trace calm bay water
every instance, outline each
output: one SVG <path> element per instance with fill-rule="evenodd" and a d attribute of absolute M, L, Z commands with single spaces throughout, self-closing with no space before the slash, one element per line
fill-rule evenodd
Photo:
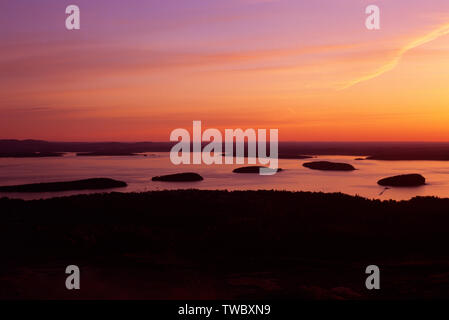
<path fill-rule="evenodd" d="M 272 190 L 340 192 L 352 195 L 358 195 L 370 198 L 403 200 L 416 196 L 428 196 L 449 197 L 449 162 L 439 161 L 398 161 L 354 160 L 357 156 L 319 156 L 315 159 L 297 160 L 279 160 L 279 167 L 286 170 L 270 177 L 250 174 L 233 174 L 232 169 L 245 165 L 189 165 L 175 166 L 171 164 L 168 153 L 148 153 L 146 157 L 142 155 L 137 156 L 103 157 L 78 157 L 74 154 L 68 154 L 63 157 L 50 158 L 0 159 L 0 186 L 8 185 L 75 180 L 97 177 L 106 177 L 128 182 L 128 187 L 106 191 L 141 192 L 153 190 L 197 188 L 203 189 L 253 190 L 264 189 Z M 428 185 L 415 188 L 395 188 L 384 191 L 383 187 L 377 185 L 378 180 L 387 176 L 417 172 L 426 177 Z M 303 167 L 302 163 L 316 160 L 325 160 L 350 163 L 359 170 L 351 172 L 330 172 L 311 170 Z M 157 175 L 170 174 L 179 172 L 197 172 L 204 177 L 205 181 L 190 183 L 151 182 L 151 178 Z M 84 193 L 97 193 L 101 190 L 47 193 L 0 193 L 0 197 L 5 196 L 26 199 L 36 199 Z"/>

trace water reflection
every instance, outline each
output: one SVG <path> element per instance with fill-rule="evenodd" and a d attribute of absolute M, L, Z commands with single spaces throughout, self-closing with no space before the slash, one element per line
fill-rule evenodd
<path fill-rule="evenodd" d="M 146 155 L 114 157 L 78 157 L 74 154 L 69 154 L 59 158 L 0 159 L 0 185 L 9 185 L 74 180 L 96 177 L 107 177 L 128 182 L 128 187 L 111 191 L 130 192 L 140 192 L 153 190 L 194 188 L 203 189 L 251 190 L 270 189 L 296 191 L 310 191 L 339 192 L 371 198 L 403 200 L 416 196 L 430 196 L 449 197 L 449 163 L 442 161 L 397 161 L 355 160 L 358 156 L 320 156 L 315 159 L 349 163 L 358 169 L 352 172 L 328 172 L 312 170 L 302 167 L 303 163 L 311 160 L 279 160 L 279 167 L 285 170 L 272 176 L 263 176 L 248 174 L 233 174 L 232 170 L 242 165 L 187 165 L 175 166 L 171 164 L 168 153 L 152 153 Z M 386 188 L 376 185 L 379 179 L 389 176 L 409 173 L 419 173 L 427 178 L 427 185 L 415 188 Z M 153 176 L 178 172 L 197 172 L 204 177 L 205 181 L 190 183 L 171 183 L 150 181 Z M 96 191 L 46 193 L 42 194 L 0 194 L 0 196 L 28 199 L 35 199 L 83 193 L 96 193 Z"/>

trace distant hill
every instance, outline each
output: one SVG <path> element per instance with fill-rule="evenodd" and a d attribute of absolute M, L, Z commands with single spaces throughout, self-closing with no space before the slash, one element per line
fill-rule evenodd
<path fill-rule="evenodd" d="M 297 159 L 299 155 L 329 155 L 368 156 L 368 159 L 375 160 L 449 160 L 449 142 L 331 142 L 279 142 L 279 149 L 280 158 Z M 52 142 L 40 140 L 6 140 L 0 140 L 0 154 L 25 153 L 54 153 L 63 152 L 117 154 L 148 152 L 168 152 L 174 144 L 173 142 L 58 142 Z"/>
<path fill-rule="evenodd" d="M 23 153 L 46 152 L 101 152 L 106 153 L 108 152 L 115 153 L 119 152 L 124 153 L 149 152 L 162 152 L 170 150 L 172 143 L 150 142 L 137 142 L 133 143 L 115 142 L 51 142 L 39 140 L 0 140 L 0 153 Z"/>

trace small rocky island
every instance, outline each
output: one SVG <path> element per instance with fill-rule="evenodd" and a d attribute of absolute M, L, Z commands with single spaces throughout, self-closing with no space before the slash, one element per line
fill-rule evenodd
<path fill-rule="evenodd" d="M 326 161 L 318 161 L 314 162 L 308 162 L 303 164 L 304 167 L 314 170 L 333 171 L 351 171 L 356 170 L 352 165 L 345 163 L 338 163 Z"/>
<path fill-rule="evenodd" d="M 11 152 L 3 153 L 4 152 L 0 153 L 0 158 L 35 158 L 54 157 L 61 157 L 65 154 L 61 152 Z"/>
<path fill-rule="evenodd" d="M 15 192 L 19 193 L 46 192 L 74 191 L 83 190 L 89 190 L 106 189 L 126 187 L 128 183 L 120 181 L 107 178 L 94 178 L 90 179 L 80 180 L 75 181 L 59 182 L 43 183 L 29 184 L 9 186 L 0 186 L 0 192 Z"/>
<path fill-rule="evenodd" d="M 107 152 L 101 151 L 99 152 L 81 152 L 76 154 L 76 156 L 80 157 L 84 157 L 99 156 L 99 157 L 104 156 L 137 156 L 140 154 L 129 152 L 124 151 L 124 152 L 119 151 L 115 151 Z"/>
<path fill-rule="evenodd" d="M 304 155 L 298 154 L 281 153 L 276 157 L 279 159 L 295 159 L 299 160 L 304 159 L 308 159 L 315 158 L 315 156 Z M 235 155 L 229 155 L 225 153 L 222 153 L 221 156 L 224 157 L 228 156 L 231 157 L 235 158 L 237 156 Z M 246 154 L 245 153 L 244 158 L 248 158 L 248 155 Z M 265 156 L 267 157 L 262 157 L 265 158 L 270 158 L 270 156 Z"/>
<path fill-rule="evenodd" d="M 403 187 L 412 187 L 421 186 L 426 184 L 426 180 L 422 175 L 418 174 L 404 174 L 406 175 L 401 175 L 385 178 L 378 181 L 378 184 L 382 186 Z"/>
<path fill-rule="evenodd" d="M 298 160 L 305 159 L 310 159 L 315 157 L 313 156 L 306 155 L 290 154 L 286 154 L 280 153 L 278 157 L 278 159 L 294 159 Z"/>
<path fill-rule="evenodd" d="M 202 176 L 196 173 L 180 173 L 176 174 L 166 175 L 161 176 L 157 176 L 152 178 L 152 181 L 173 182 L 191 182 L 200 181 L 204 180 Z"/>
<path fill-rule="evenodd" d="M 246 173 L 253 174 L 259 174 L 261 169 L 273 170 L 273 171 L 277 169 L 271 169 L 267 167 L 261 166 L 246 166 L 248 167 L 243 167 L 237 168 L 233 170 L 233 173 L 241 173 L 248 174 Z M 280 169 L 279 167 L 276 172 L 278 172 L 282 171 L 281 167 Z"/>

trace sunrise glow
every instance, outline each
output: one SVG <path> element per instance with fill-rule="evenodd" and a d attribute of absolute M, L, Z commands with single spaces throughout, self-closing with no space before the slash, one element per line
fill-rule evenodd
<path fill-rule="evenodd" d="M 34 139 L 65 141 L 168 141 L 171 130 L 180 127 L 189 127 L 193 120 L 201 120 L 205 126 L 219 128 L 278 128 L 280 141 L 449 141 L 449 62 L 447 55 L 449 48 L 449 2 L 445 0 L 423 1 L 416 0 L 374 1 L 382 10 L 381 30 L 371 31 L 366 29 L 364 8 L 373 1 L 228 0 L 224 1 L 128 1 L 126 7 L 121 6 L 122 1 L 77 1 L 82 13 L 81 30 L 72 32 L 64 28 L 64 3 L 54 0 L 39 1 L 12 1 L 1 6 L 3 26 L 0 30 L 0 118 L 1 138 Z"/>

